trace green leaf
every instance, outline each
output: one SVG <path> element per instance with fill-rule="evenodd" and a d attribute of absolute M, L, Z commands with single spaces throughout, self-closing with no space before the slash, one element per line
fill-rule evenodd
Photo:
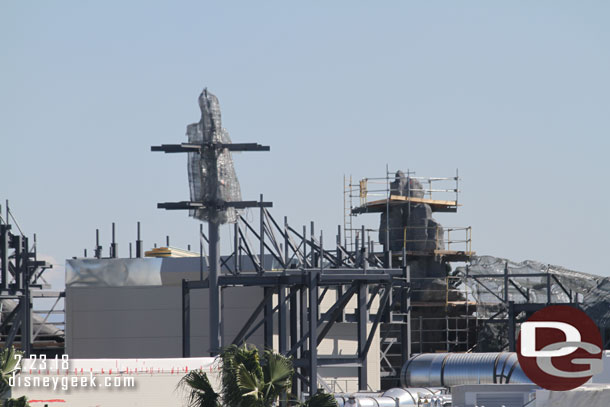
<path fill-rule="evenodd" d="M 249 396 L 258 399 L 262 398 L 261 396 L 261 392 L 263 385 L 259 379 L 253 373 L 249 372 L 242 363 L 238 368 L 237 383 L 241 392 L 241 396 Z"/>
<path fill-rule="evenodd" d="M 265 383 L 267 387 L 266 397 L 274 401 L 283 391 L 287 391 L 291 386 L 291 379 L 294 372 L 291 359 L 271 351 L 267 350 L 264 355 L 267 364 L 263 367 L 264 373 Z"/>
<path fill-rule="evenodd" d="M 219 400 L 220 396 L 219 394 L 215 392 L 208 378 L 206 373 L 201 370 L 193 370 L 183 377 L 179 382 L 178 387 L 189 392 L 188 395 L 188 407 L 220 407 L 221 405 Z"/>
<path fill-rule="evenodd" d="M 304 407 L 339 407 L 334 396 L 330 394 L 322 392 L 318 392 L 311 397 L 304 403 Z"/>

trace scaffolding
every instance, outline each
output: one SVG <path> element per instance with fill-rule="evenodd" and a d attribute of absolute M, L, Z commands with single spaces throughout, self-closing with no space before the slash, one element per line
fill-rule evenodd
<path fill-rule="evenodd" d="M 355 217 L 362 214 L 370 213 L 389 214 L 392 208 L 405 206 L 409 209 L 414 205 L 424 204 L 429 206 L 432 212 L 457 212 L 459 192 L 459 177 L 457 169 L 455 177 L 416 177 L 414 172 L 409 171 L 405 173 L 408 186 L 412 180 L 416 180 L 423 187 L 410 189 L 409 195 L 416 194 L 421 196 L 400 196 L 391 186 L 395 172 L 386 170 L 386 177 L 367 177 L 354 182 L 351 176 L 344 176 L 344 213 L 343 226 L 345 234 L 343 243 L 347 249 L 353 250 L 361 238 L 362 227 L 355 227 Z M 409 233 L 418 236 L 433 236 L 436 243 L 434 250 L 407 250 L 408 256 L 425 256 L 432 255 L 450 261 L 466 261 L 475 254 L 472 250 L 472 228 L 459 226 L 446 228 L 413 226 L 400 228 L 388 226 L 386 239 L 392 247 L 422 246 L 428 239 L 409 237 Z M 369 251 L 374 252 L 382 252 L 388 249 L 380 242 L 370 241 Z M 380 232 L 380 228 L 366 227 L 367 232 Z M 388 217 L 385 226 L 390 224 Z M 393 256 L 400 256 L 400 251 Z"/>
<path fill-rule="evenodd" d="M 65 320 L 64 311 L 58 306 L 66 294 L 62 291 L 51 291 L 44 277 L 44 272 L 53 267 L 49 262 L 38 259 L 36 234 L 33 238 L 33 243 L 24 233 L 13 215 L 7 199 L 5 206 L 5 216 L 0 215 L 0 315 L 2 319 L 0 325 L 0 341 L 3 349 L 14 346 L 22 350 L 27 358 L 33 354 L 43 354 L 51 356 L 63 354 L 65 334 L 63 329 Z M 50 309 L 40 310 L 34 308 L 34 299 L 55 299 Z"/>

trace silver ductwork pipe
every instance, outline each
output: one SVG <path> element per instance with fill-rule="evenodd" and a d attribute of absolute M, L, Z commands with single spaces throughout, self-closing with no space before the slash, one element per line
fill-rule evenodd
<path fill-rule="evenodd" d="M 532 382 L 523 372 L 518 362 L 516 353 L 510 352 L 502 352 L 498 353 L 455 353 L 419 354 L 409 359 L 401 369 L 401 384 L 406 387 L 450 387 L 455 385 L 470 384 L 530 383 Z"/>
<path fill-rule="evenodd" d="M 394 388 L 382 393 L 371 393 L 363 392 L 334 394 L 335 398 L 339 407 L 413 407 L 420 406 L 422 400 L 430 400 L 435 396 L 441 393 L 442 389 L 418 388 Z"/>

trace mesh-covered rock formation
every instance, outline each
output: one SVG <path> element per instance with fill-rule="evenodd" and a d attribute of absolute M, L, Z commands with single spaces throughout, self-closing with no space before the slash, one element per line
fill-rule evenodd
<path fill-rule="evenodd" d="M 188 143 L 206 146 L 201 153 L 188 153 L 188 171 L 191 201 L 209 203 L 207 207 L 190 211 L 190 216 L 203 221 L 215 221 L 221 223 L 234 223 L 237 219 L 237 210 L 233 208 L 210 211 L 208 207 L 224 202 L 241 200 L 240 186 L 235 171 L 231 154 L 227 148 L 219 148 L 217 144 L 227 144 L 231 143 L 228 131 L 222 127 L 220 107 L 216 96 L 204 89 L 198 100 L 201 113 L 201 121 L 187 126 Z M 215 219 L 210 219 L 211 215 Z"/>
<path fill-rule="evenodd" d="M 432 218 L 432 210 L 429 204 L 405 201 L 404 203 L 398 204 L 394 202 L 389 206 L 389 212 L 383 211 L 380 218 L 379 240 L 382 244 L 386 245 L 386 228 L 389 221 L 390 250 L 395 251 L 401 251 L 405 246 L 407 251 L 422 252 L 430 252 L 444 248 L 443 239 L 443 228 L 437 221 Z M 396 171 L 395 179 L 390 185 L 390 194 L 394 196 L 424 198 L 424 189 L 418 180 L 408 177 L 401 171 Z"/>

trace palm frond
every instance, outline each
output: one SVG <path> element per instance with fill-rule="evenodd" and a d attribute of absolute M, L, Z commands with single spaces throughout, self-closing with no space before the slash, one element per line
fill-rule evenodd
<path fill-rule="evenodd" d="M 178 387 L 188 392 L 188 407 L 220 407 L 221 405 L 219 400 L 220 396 L 219 394 L 215 392 L 208 378 L 206 373 L 201 370 L 193 370 L 184 376 L 179 382 Z"/>
<path fill-rule="evenodd" d="M 303 405 L 305 407 L 339 407 L 334 396 L 330 394 L 322 392 L 318 392 L 308 399 Z"/>
<path fill-rule="evenodd" d="M 283 391 L 287 391 L 291 386 L 291 379 L 294 371 L 291 359 L 277 353 L 268 350 L 264 352 L 264 356 L 266 363 L 263 369 L 265 383 L 268 388 L 266 392 L 266 397 L 270 399 L 275 400 Z"/>
<path fill-rule="evenodd" d="M 222 391 L 224 404 L 230 407 L 239 407 L 243 405 L 242 400 L 242 393 L 238 384 L 238 372 L 240 365 L 244 366 L 246 370 L 256 377 L 258 380 L 262 381 L 263 375 L 258 350 L 254 347 L 249 347 L 245 344 L 241 347 L 232 345 L 224 349 L 220 356 L 222 363 Z"/>

